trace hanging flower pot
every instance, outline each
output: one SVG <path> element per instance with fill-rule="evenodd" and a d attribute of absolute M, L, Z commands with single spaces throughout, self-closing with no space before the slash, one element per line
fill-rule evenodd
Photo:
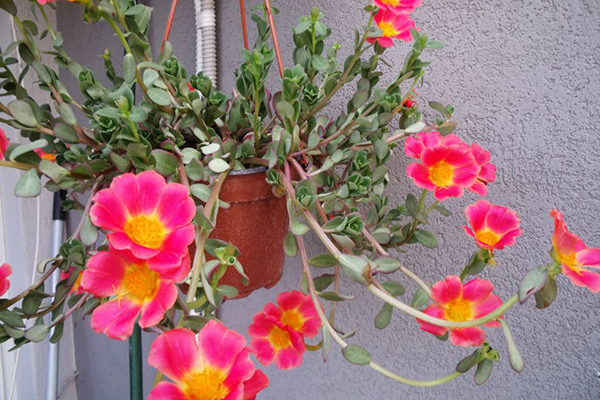
<path fill-rule="evenodd" d="M 285 255 L 283 248 L 283 241 L 289 225 L 289 221 L 285 197 L 278 197 L 273 193 L 272 186 L 266 182 L 266 168 L 254 168 L 247 170 L 230 172 L 223 184 L 220 194 L 220 200 L 230 204 L 229 208 L 219 210 L 216 227 L 211 233 L 210 238 L 234 243 L 241 253 L 238 259 L 242 265 L 249 280 L 248 286 L 243 285 L 241 276 L 234 268 L 230 268 L 221 280 L 219 284 L 234 286 L 239 292 L 237 298 L 246 297 L 255 290 L 262 288 L 271 288 L 282 278 Z"/>

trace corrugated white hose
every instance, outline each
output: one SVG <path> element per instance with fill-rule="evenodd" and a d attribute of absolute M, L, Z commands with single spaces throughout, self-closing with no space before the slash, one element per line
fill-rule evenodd
<path fill-rule="evenodd" d="M 205 76 L 209 77 L 215 86 L 217 86 L 217 49 L 216 26 L 216 11 L 215 0 L 194 0 L 196 15 L 196 29 L 197 33 L 196 38 L 197 43 L 196 56 L 196 66 L 197 70 L 202 72 Z"/>

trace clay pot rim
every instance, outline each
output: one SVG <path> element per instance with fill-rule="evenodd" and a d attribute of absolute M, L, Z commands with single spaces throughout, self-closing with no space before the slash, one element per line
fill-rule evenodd
<path fill-rule="evenodd" d="M 241 176 L 262 173 L 268 170 L 268 167 L 264 166 L 258 166 L 260 167 L 256 167 L 242 170 L 233 170 L 229 172 L 228 176 Z"/>

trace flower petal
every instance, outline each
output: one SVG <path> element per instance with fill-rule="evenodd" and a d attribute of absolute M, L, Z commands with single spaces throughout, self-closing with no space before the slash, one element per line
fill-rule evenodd
<path fill-rule="evenodd" d="M 187 396 L 184 394 L 178 386 L 170 382 L 166 382 L 162 381 L 164 382 L 160 382 L 154 387 L 149 395 L 148 400 L 188 400 Z"/>
<path fill-rule="evenodd" d="M 572 269 L 566 266 L 563 266 L 563 274 L 569 278 L 574 285 L 579 287 L 586 288 L 590 290 L 595 293 L 600 293 L 600 274 L 593 272 L 587 270 L 583 268 Z"/>
<path fill-rule="evenodd" d="M 448 329 L 444 327 L 442 327 L 425 322 L 417 318 L 417 322 L 421 324 L 420 329 L 432 334 L 439 336 L 445 335 Z M 424 313 L 437 318 L 444 319 L 444 312 L 442 307 L 436 304 L 432 304 L 423 311 Z"/>
<path fill-rule="evenodd" d="M 474 319 L 480 318 L 485 316 L 491 313 L 500 307 L 503 303 L 499 296 L 494 294 L 490 294 L 488 298 L 481 302 L 477 304 L 473 305 Z M 483 326 L 494 327 L 500 327 L 499 323 L 495 321 L 491 321 Z"/>
<path fill-rule="evenodd" d="M 436 283 L 432 286 L 431 293 L 431 298 L 437 303 L 442 306 L 443 306 L 454 300 L 460 300 L 463 296 L 463 286 L 461 281 L 458 276 L 448 276 L 444 281 L 440 281 Z"/>
<path fill-rule="evenodd" d="M 472 303 L 480 303 L 489 297 L 495 286 L 489 281 L 477 278 L 476 278 L 466 283 L 463 287 L 463 294 L 462 298 Z"/>
<path fill-rule="evenodd" d="M 256 395 L 265 388 L 269 386 L 269 381 L 266 375 L 260 370 L 256 370 L 253 376 L 248 380 L 244 382 L 244 391 L 243 400 L 252 400 L 256 399 Z"/>
<path fill-rule="evenodd" d="M 140 327 L 145 328 L 156 325 L 163 319 L 166 312 L 168 310 L 175 304 L 178 294 L 175 284 L 171 281 L 161 280 L 159 284 L 158 290 L 154 298 L 143 307 L 139 323 Z"/>
<path fill-rule="evenodd" d="M 115 294 L 117 288 L 119 288 L 124 277 L 127 265 L 125 259 L 120 255 L 126 252 L 113 251 L 101 251 L 94 255 L 88 260 L 87 269 L 83 271 L 81 279 L 81 287 L 86 291 L 96 296 L 103 297 L 107 297 Z"/>
<path fill-rule="evenodd" d="M 244 349 L 239 354 L 232 367 L 229 371 L 227 378 L 223 384 L 232 390 L 233 389 L 240 384 L 252 378 L 255 372 L 255 368 L 253 362 L 250 360 L 249 355 L 250 354 L 248 349 Z"/>
<path fill-rule="evenodd" d="M 600 249 L 596 248 L 588 248 L 577 252 L 576 257 L 577 262 L 582 266 L 600 268 Z"/>
<path fill-rule="evenodd" d="M 123 229 L 127 216 L 127 210 L 121 199 L 118 198 L 115 193 L 108 189 L 103 189 L 95 194 L 93 198 L 94 203 L 90 209 L 89 214 L 93 224 L 104 229 L 112 231 Z"/>
<path fill-rule="evenodd" d="M 152 344 L 148 359 L 148 364 L 157 369 L 164 374 L 170 379 L 177 382 L 196 367 L 199 362 L 199 353 L 194 332 L 188 329 L 174 329 L 166 332 L 156 338 Z"/>
<path fill-rule="evenodd" d="M 450 339 L 452 343 L 458 346 L 465 347 L 474 346 L 478 346 L 482 345 L 485 340 L 486 336 L 485 332 L 482 328 L 476 327 L 472 327 L 470 328 L 458 328 L 450 329 Z"/>
<path fill-rule="evenodd" d="M 204 362 L 214 368 L 224 370 L 228 370 L 235 362 L 238 356 L 246 346 L 246 339 L 238 333 L 232 330 L 227 329 L 227 327 L 221 323 L 211 320 L 204 327 L 200 332 L 197 338 L 200 355 Z"/>
<path fill-rule="evenodd" d="M 160 195 L 160 201 L 157 209 L 161 222 L 170 230 L 189 224 L 192 220 L 196 212 L 196 207 L 194 202 L 190 196 L 189 191 L 183 184 L 171 183 L 165 187 Z"/>
<path fill-rule="evenodd" d="M 141 306 L 126 299 L 114 299 L 96 308 L 92 314 L 90 325 L 96 332 L 105 334 L 110 338 L 122 341 L 130 337 L 133 331 L 134 324 L 141 310 Z"/>
<path fill-rule="evenodd" d="M 132 174 L 123 174 L 113 179 L 110 188 L 125 206 L 130 216 L 136 216 L 140 214 L 150 214 L 154 213 L 161 197 L 161 193 L 166 185 L 165 179 L 155 171 L 146 171 L 136 175 Z"/>

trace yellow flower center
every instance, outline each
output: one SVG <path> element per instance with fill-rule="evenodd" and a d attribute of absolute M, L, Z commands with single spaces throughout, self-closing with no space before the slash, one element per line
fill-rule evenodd
<path fill-rule="evenodd" d="M 155 249 L 160 248 L 163 242 L 166 230 L 163 224 L 156 215 L 139 215 L 128 219 L 125 225 L 124 230 L 131 240 L 137 244 L 148 248 Z"/>
<path fill-rule="evenodd" d="M 498 235 L 494 232 L 488 230 L 476 233 L 476 236 L 479 241 L 490 246 L 494 246 L 500 240 L 500 236 Z"/>
<path fill-rule="evenodd" d="M 184 378 L 183 382 L 184 392 L 187 400 L 222 400 L 228 395 L 230 391 L 223 383 L 226 377 L 221 371 L 213 369 L 205 369 L 200 372 L 193 372 Z"/>
<path fill-rule="evenodd" d="M 401 0 L 381 0 L 381 3 L 387 5 L 394 7 L 396 7 L 400 4 Z"/>
<path fill-rule="evenodd" d="M 281 319 L 281 321 L 283 324 L 296 331 L 301 332 L 304 324 L 304 319 L 302 315 L 296 310 L 288 310 L 283 312 Z"/>
<path fill-rule="evenodd" d="M 445 318 L 450 321 L 467 321 L 473 319 L 473 309 L 469 301 L 461 299 L 450 302 L 445 308 Z"/>
<path fill-rule="evenodd" d="M 159 274 L 156 272 L 148 268 L 144 263 L 143 265 L 131 265 L 127 268 L 123 282 L 124 295 L 139 303 L 145 303 L 148 298 L 154 298 L 158 290 L 159 284 Z"/>
<path fill-rule="evenodd" d="M 276 326 L 274 326 L 270 333 L 269 340 L 273 346 L 276 351 L 287 348 L 291 345 L 291 339 L 289 333 L 283 329 Z"/>
<path fill-rule="evenodd" d="M 430 168 L 429 173 L 429 178 L 436 186 L 440 187 L 444 187 L 448 186 L 453 182 L 454 174 L 453 167 L 445 161 L 441 161 Z"/>
<path fill-rule="evenodd" d="M 380 22 L 378 26 L 383 32 L 383 36 L 386 37 L 393 37 L 397 35 L 399 33 L 395 28 L 392 23 L 388 22 Z"/>
<path fill-rule="evenodd" d="M 576 254 L 577 253 L 573 252 L 569 254 L 560 254 L 559 252 L 559 258 L 561 262 L 561 263 L 565 265 L 573 270 L 575 270 L 575 268 L 579 266 L 579 264 L 576 259 Z"/>

